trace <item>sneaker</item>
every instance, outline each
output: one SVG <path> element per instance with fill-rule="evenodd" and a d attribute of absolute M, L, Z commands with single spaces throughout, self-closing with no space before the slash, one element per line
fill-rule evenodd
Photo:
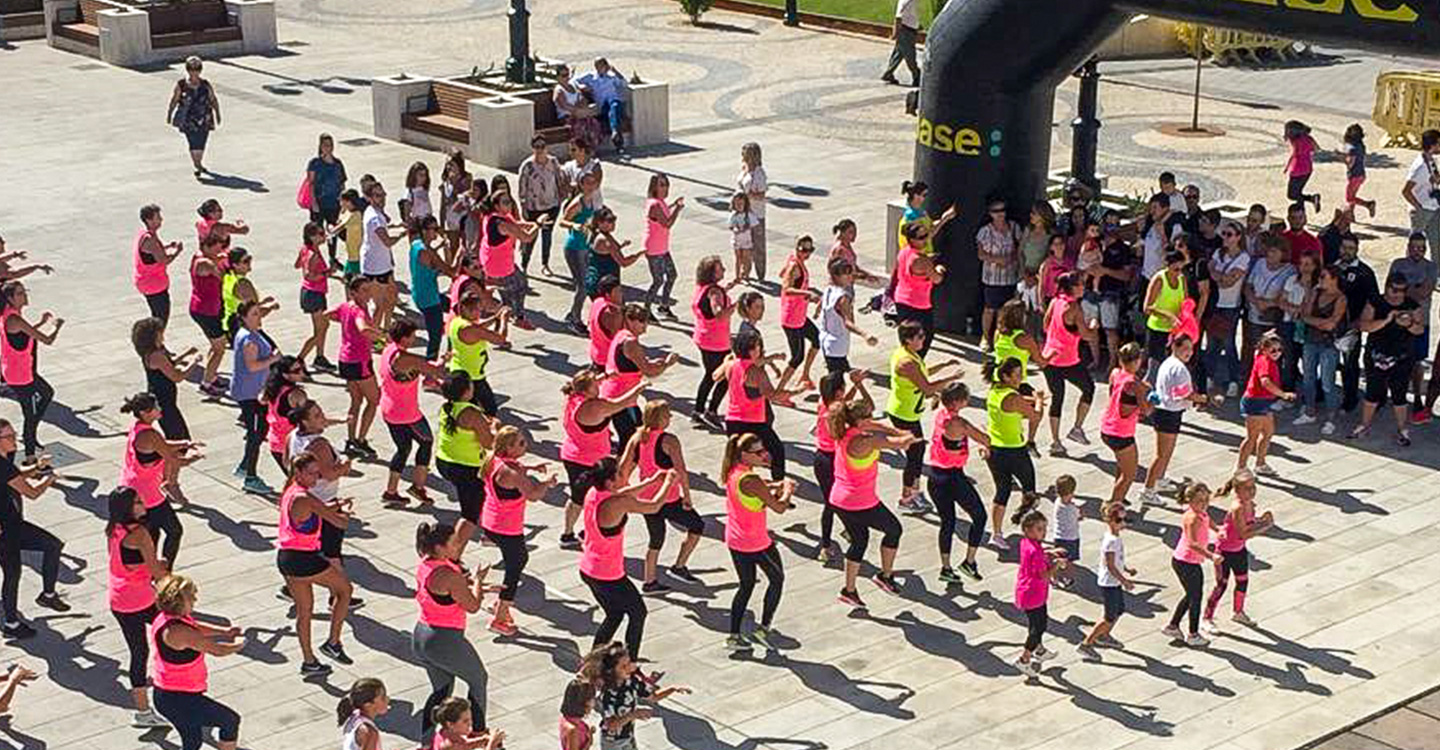
<path fill-rule="evenodd" d="M 1432 418 L 1432 414 L 1430 410 L 1421 408 L 1414 411 L 1410 414 L 1409 422 L 1414 425 L 1421 425 L 1428 424 Z"/>
<path fill-rule="evenodd" d="M 1220 630 L 1212 618 L 1202 620 L 1201 629 L 1204 633 L 1211 635 L 1215 635 L 1220 633 Z"/>
<path fill-rule="evenodd" d="M 1123 649 L 1125 645 L 1121 641 L 1108 634 L 1100 637 L 1097 641 L 1098 645 L 1106 648 L 1119 649 Z"/>
<path fill-rule="evenodd" d="M 877 573 L 873 578 L 874 583 L 885 592 L 893 595 L 898 593 L 898 585 L 892 574 L 888 575 L 881 573 Z"/>
<path fill-rule="evenodd" d="M 750 651 L 753 647 L 750 641 L 740 634 L 736 633 L 730 635 L 725 642 L 726 647 L 733 652 Z"/>
<path fill-rule="evenodd" d="M 1184 640 L 1184 633 L 1177 627 L 1168 625 L 1161 630 L 1163 635 L 1173 640 Z"/>
<path fill-rule="evenodd" d="M 330 674 L 333 671 L 331 667 L 318 661 L 303 662 L 300 668 L 300 673 L 304 676 L 321 676 Z"/>
<path fill-rule="evenodd" d="M 1312 424 L 1318 421 L 1316 416 L 1303 412 L 1291 423 L 1295 426 L 1303 426 Z"/>
<path fill-rule="evenodd" d="M 170 726 L 169 722 L 159 715 L 152 709 L 148 709 L 144 711 L 139 711 L 132 714 L 132 726 L 139 728 L 167 728 Z"/>
<path fill-rule="evenodd" d="M 670 591 L 670 587 L 663 583 L 657 580 L 653 580 L 642 584 L 642 592 L 648 594 L 657 594 Z"/>
<path fill-rule="evenodd" d="M 863 609 L 867 607 L 856 590 L 846 589 L 842 589 L 838 596 L 838 600 L 843 603 L 847 604 L 854 608 Z"/>
<path fill-rule="evenodd" d="M 990 539 L 990 545 L 997 550 L 1004 551 L 1009 550 L 1010 546 L 1003 535 L 992 535 Z"/>
<path fill-rule="evenodd" d="M 676 321 L 678 318 L 673 311 L 671 307 L 667 306 L 661 306 L 657 308 L 660 317 L 668 321 Z"/>
<path fill-rule="evenodd" d="M 71 610 L 71 606 L 62 599 L 57 592 L 43 592 L 35 598 L 35 603 L 40 606 L 58 612 L 67 612 Z"/>
<path fill-rule="evenodd" d="M 1056 654 L 1041 646 L 1037 646 L 1036 650 L 1032 653 L 1031 658 L 1032 662 L 1042 662 L 1051 658 Z"/>
<path fill-rule="evenodd" d="M 1226 398 L 1233 399 L 1239 396 L 1238 385 L 1235 383 L 1230 383 L 1227 387 L 1225 393 Z"/>
<path fill-rule="evenodd" d="M 274 493 L 274 489 L 257 476 L 252 475 L 245 478 L 242 483 L 244 491 L 248 493 L 267 495 Z"/>
<path fill-rule="evenodd" d="M 287 585 L 281 584 L 277 592 L 277 598 L 288 601 L 293 601 L 293 596 L 290 592 Z"/>
<path fill-rule="evenodd" d="M 342 645 L 337 642 L 325 642 L 319 648 L 319 652 L 323 655 L 332 660 L 343 665 L 351 665 L 355 662 L 345 652 Z"/>
<path fill-rule="evenodd" d="M 1183 489 L 1183 485 L 1168 477 L 1162 477 L 1157 483 L 1157 491 L 1160 493 L 1178 493 Z"/>
<path fill-rule="evenodd" d="M 1233 622 L 1246 627 L 1254 627 L 1257 625 L 1256 621 L 1251 618 L 1243 611 L 1239 611 L 1234 613 L 1231 618 Z"/>
<path fill-rule="evenodd" d="M 1049 450 L 1049 455 L 1052 457 L 1056 457 L 1063 458 L 1068 457 L 1068 452 L 1062 443 L 1057 441 L 1052 444 Z"/>
<path fill-rule="evenodd" d="M 1321 434 L 1325 436 L 1331 436 L 1335 433 L 1337 428 L 1333 421 L 1328 420 L 1322 425 Z"/>
<path fill-rule="evenodd" d="M 1397 433 L 1395 440 L 1398 445 L 1402 447 L 1409 447 L 1412 443 L 1409 431 L 1405 429 L 1401 429 Z"/>
<path fill-rule="evenodd" d="M 1362 424 L 1363 425 L 1357 425 L 1349 434 L 1349 439 L 1358 439 L 1367 435 L 1370 431 L 1370 427 Z"/>
<path fill-rule="evenodd" d="M 914 514 L 921 514 L 926 512 L 931 509 L 919 494 L 901 499 L 898 503 L 897 506 L 901 511 Z"/>
<path fill-rule="evenodd" d="M 219 398 L 226 395 L 226 389 L 219 384 L 218 380 L 207 383 L 203 383 L 198 387 L 202 394 L 214 398 Z"/>
<path fill-rule="evenodd" d="M 1032 458 L 1041 458 L 1041 454 L 1036 444 L 1032 441 L 1027 444 L 1027 449 Z"/>
<path fill-rule="evenodd" d="M 971 561 L 966 561 L 959 564 L 958 568 L 960 572 L 969 577 L 975 581 L 981 581 L 982 577 L 975 562 Z"/>
<path fill-rule="evenodd" d="M 249 471 L 245 468 L 243 464 L 238 464 L 232 471 L 232 475 L 236 477 L 243 478 L 249 475 Z"/>
<path fill-rule="evenodd" d="M 1198 633 L 1194 633 L 1185 638 L 1185 644 L 1190 647 L 1204 647 L 1210 645 L 1210 640 L 1206 638 Z"/>
<path fill-rule="evenodd" d="M 1162 501 L 1158 493 L 1152 488 L 1146 488 L 1141 491 L 1140 496 L 1141 503 L 1152 505 L 1161 504 Z"/>
<path fill-rule="evenodd" d="M 818 560 L 824 565 L 838 564 L 842 556 L 835 547 L 830 544 L 826 544 L 819 547 L 817 552 Z"/>
<path fill-rule="evenodd" d="M 1278 472 L 1266 463 L 1257 463 L 1254 469 L 1254 473 L 1259 476 L 1273 477 L 1278 476 Z"/>
<path fill-rule="evenodd" d="M 755 628 L 751 633 L 749 637 L 754 643 L 768 650 L 776 650 L 776 647 L 772 640 L 773 632 L 771 628 L 762 625 Z"/>
<path fill-rule="evenodd" d="M 1081 445 L 1090 445 L 1087 435 L 1081 427 L 1078 426 L 1071 429 L 1065 438 Z"/>
<path fill-rule="evenodd" d="M 1077 647 L 1077 651 L 1085 662 L 1097 662 L 1101 661 L 1101 656 L 1093 645 L 1083 643 Z"/>
<path fill-rule="evenodd" d="M 368 440 L 356 440 L 355 445 L 364 457 L 372 460 L 378 457 L 378 453 L 368 442 Z"/>
<path fill-rule="evenodd" d="M 559 539 L 559 545 L 561 549 L 574 550 L 578 550 L 581 545 L 577 536 L 573 533 L 562 533 Z"/>
<path fill-rule="evenodd" d="M 700 578 L 693 573 L 685 566 L 673 566 L 669 568 L 669 574 L 674 577 L 689 583 L 698 584 L 702 582 Z"/>
<path fill-rule="evenodd" d="M 7 637 L 15 639 L 25 639 L 34 636 L 36 633 L 35 629 L 23 621 L 16 620 L 16 621 L 8 621 L 4 623 L 0 630 Z"/>
<path fill-rule="evenodd" d="M 939 580 L 946 583 L 960 583 L 964 580 L 950 567 L 943 567 L 940 571 L 938 575 Z"/>
<path fill-rule="evenodd" d="M 1039 678 L 1039 672 L 1033 660 L 1018 660 L 1015 664 L 1016 668 L 1020 671 L 1022 675 L 1028 679 Z"/>
<path fill-rule="evenodd" d="M 492 618 L 487 626 L 489 630 L 503 636 L 515 636 L 519 632 L 518 628 L 512 620 L 501 620 L 497 618 Z"/>
<path fill-rule="evenodd" d="M 333 372 L 337 370 L 336 365 L 323 356 L 317 355 L 312 361 L 312 366 L 316 371 Z"/>
<path fill-rule="evenodd" d="M 405 497 L 396 492 L 384 492 L 381 496 L 382 504 L 389 506 L 402 506 L 408 503 Z"/>

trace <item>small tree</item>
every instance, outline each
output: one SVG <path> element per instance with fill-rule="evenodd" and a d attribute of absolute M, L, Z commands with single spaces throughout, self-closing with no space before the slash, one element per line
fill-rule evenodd
<path fill-rule="evenodd" d="M 713 0 L 679 0 L 681 6 L 684 11 L 689 17 L 692 24 L 698 24 L 700 17 L 712 7 Z"/>

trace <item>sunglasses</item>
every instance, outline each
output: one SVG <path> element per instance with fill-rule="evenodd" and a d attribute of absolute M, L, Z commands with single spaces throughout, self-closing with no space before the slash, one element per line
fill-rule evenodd
<path fill-rule="evenodd" d="M 1232 231 L 1227 230 L 1220 233 L 1222 237 L 1237 237 L 1239 233 Z"/>
<path fill-rule="evenodd" d="M 1006 213 L 1006 210 L 1003 206 L 998 208 L 993 208 L 989 209 L 989 214 L 1002 214 Z"/>

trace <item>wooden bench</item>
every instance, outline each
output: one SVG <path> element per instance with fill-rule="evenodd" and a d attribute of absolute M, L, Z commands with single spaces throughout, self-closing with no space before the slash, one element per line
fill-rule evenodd
<path fill-rule="evenodd" d="M 191 0 L 191 2 L 161 6 L 146 6 L 145 9 L 149 16 L 152 48 L 160 49 L 229 41 L 238 41 L 242 39 L 241 29 L 231 23 L 223 0 Z"/>
<path fill-rule="evenodd" d="M 0 0 L 0 22 L 0 26 L 9 29 L 17 29 L 23 27 L 44 26 L 44 13 L 42 0 Z"/>
<path fill-rule="evenodd" d="M 99 46 L 99 28 L 98 11 L 116 9 L 118 6 L 101 0 L 79 0 L 79 21 L 72 23 L 63 23 L 57 20 L 55 30 L 56 35 L 81 43 L 97 47 Z"/>
<path fill-rule="evenodd" d="M 430 105 L 424 112 L 402 114 L 402 126 L 461 143 L 468 144 L 470 140 L 468 100 L 487 95 L 483 91 L 447 81 L 433 81 L 431 90 Z"/>

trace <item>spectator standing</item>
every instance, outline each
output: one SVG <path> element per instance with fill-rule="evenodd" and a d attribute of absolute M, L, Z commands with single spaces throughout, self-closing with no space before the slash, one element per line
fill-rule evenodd
<path fill-rule="evenodd" d="M 1364 363 L 1366 383 L 1361 421 L 1350 434 L 1351 439 L 1363 437 L 1370 431 L 1376 411 L 1388 399 L 1394 414 L 1397 430 L 1395 441 L 1403 448 L 1411 444 L 1406 411 L 1406 391 L 1414 365 L 1413 356 L 1414 340 L 1424 329 L 1418 314 L 1420 305 L 1408 296 L 1409 284 L 1403 276 L 1391 275 L 1387 279 L 1383 295 L 1378 295 L 1367 304 L 1360 317 L 1359 326 L 1367 335 Z"/>
<path fill-rule="evenodd" d="M 1313 254 L 1319 257 L 1323 252 L 1322 244 L 1316 235 L 1307 230 L 1308 216 L 1303 203 L 1297 202 L 1290 205 L 1287 211 L 1287 229 L 1280 234 L 1289 244 L 1288 262 L 1293 265 L 1298 264 L 1300 256 L 1307 254 Z"/>
<path fill-rule="evenodd" d="M 1420 152 L 1412 163 L 1406 182 L 1402 188 L 1401 195 L 1411 207 L 1410 217 L 1412 230 L 1424 233 L 1428 241 L 1432 262 L 1440 258 L 1440 174 L 1436 165 L 1436 154 L 1440 152 L 1440 130 L 1430 129 L 1422 132 Z"/>
<path fill-rule="evenodd" d="M 554 275 L 549 265 L 555 223 L 557 219 L 565 178 L 558 161 L 549 155 L 544 137 L 537 136 L 531 141 L 532 155 L 522 162 L 518 175 L 519 201 L 524 221 L 538 224 L 541 249 L 542 271 L 546 277 Z M 528 280 L 528 269 L 535 245 L 534 240 L 521 244 L 521 264 L 524 275 Z"/>
<path fill-rule="evenodd" d="M 910 71 L 911 79 L 911 87 L 919 87 L 920 71 L 916 57 L 916 46 L 920 29 L 919 10 L 919 0 L 897 0 L 892 36 L 894 45 L 886 68 L 880 79 L 888 84 L 900 85 L 894 74 L 902 61 Z"/>
<path fill-rule="evenodd" d="M 741 146 L 742 167 L 736 179 L 737 188 L 748 196 L 750 213 L 754 218 L 751 228 L 752 236 L 752 261 L 757 280 L 764 284 L 766 275 L 766 195 L 768 188 L 768 180 L 763 165 L 762 151 L 760 145 L 754 142 L 747 142 Z"/>
<path fill-rule="evenodd" d="M 1141 266 L 1140 271 L 1143 286 L 1165 267 L 1164 255 L 1171 239 L 1183 231 L 1182 225 L 1182 214 L 1175 212 L 1172 208 L 1173 202 L 1163 191 L 1151 197 L 1148 204 L 1147 214 L 1139 225 L 1139 234 L 1142 247 Z M 1176 199 L 1183 202 L 1183 198 L 1176 193 Z"/>
<path fill-rule="evenodd" d="M 594 72 L 585 74 L 575 82 L 582 88 L 589 93 L 599 110 L 599 116 L 603 122 L 608 124 L 612 145 L 618 150 L 624 149 L 623 126 L 625 115 L 625 99 L 628 92 L 628 85 L 623 75 L 614 69 L 604 57 L 594 60 Z"/>
<path fill-rule="evenodd" d="M 567 200 L 582 191 L 581 184 L 582 178 L 592 174 L 595 178 L 594 191 L 587 196 L 587 203 L 593 208 L 597 210 L 605 205 L 602 190 L 604 175 L 603 168 L 600 161 L 594 157 L 594 148 L 581 138 L 577 137 L 570 142 L 570 153 L 571 159 L 560 168 L 566 181 L 564 195 Z"/>
<path fill-rule="evenodd" d="M 340 214 L 340 197 L 344 190 L 348 178 L 343 162 L 334 155 L 334 140 L 330 133 L 320 133 L 318 140 L 318 154 L 307 163 L 306 171 L 311 193 L 310 221 L 319 224 L 328 231 L 338 225 Z M 328 238 L 329 261 L 333 270 L 339 271 L 343 268 L 337 257 L 337 236 L 331 233 Z"/>
<path fill-rule="evenodd" d="M 175 127 L 185 135 L 194 169 L 194 176 L 198 179 L 205 170 L 203 161 L 210 131 L 220 125 L 221 115 L 215 91 L 209 82 L 202 77 L 203 61 L 197 56 L 192 55 L 185 60 L 186 77 L 177 82 L 167 109 L 166 122 Z"/>
<path fill-rule="evenodd" d="M 1352 411 L 1358 403 L 1360 364 L 1361 355 L 1359 321 L 1367 304 L 1379 296 L 1377 277 L 1373 270 L 1358 257 L 1358 239 L 1352 234 L 1347 234 L 1342 240 L 1340 246 L 1340 258 L 1335 265 L 1340 281 L 1340 288 L 1345 296 L 1349 330 L 1338 339 L 1336 345 L 1342 355 L 1343 411 Z"/>
<path fill-rule="evenodd" d="M 1243 230 L 1237 221 L 1224 222 L 1220 234 L 1223 246 L 1210 257 L 1210 278 L 1215 291 L 1213 308 L 1203 319 L 1205 323 L 1205 356 L 1207 373 L 1216 392 L 1231 398 L 1237 397 L 1240 374 L 1240 362 L 1235 340 L 1237 326 L 1240 318 L 1243 291 L 1251 265 L 1251 258 L 1246 248 Z"/>
<path fill-rule="evenodd" d="M 1346 210 L 1336 209 L 1331 220 L 1317 235 L 1321 250 L 1322 265 L 1328 266 L 1336 264 L 1340 257 L 1340 247 L 1342 239 L 1350 234 L 1354 216 Z"/>
<path fill-rule="evenodd" d="M 1265 333 L 1278 328 L 1284 319 L 1284 311 L 1281 306 L 1286 284 L 1295 272 L 1294 266 L 1287 262 L 1287 248 L 1283 237 L 1271 235 L 1261 242 L 1267 251 L 1264 259 L 1254 263 L 1247 278 L 1244 294 L 1247 311 L 1246 321 L 1242 328 L 1242 373 L 1248 376 L 1256 347 Z"/>
<path fill-rule="evenodd" d="M 1270 220 L 1267 208 L 1262 204 L 1252 204 L 1248 212 L 1245 224 L 1245 239 L 1247 251 L 1253 259 L 1258 259 L 1263 256 L 1263 252 L 1259 245 L 1259 237 L 1270 229 Z"/>
<path fill-rule="evenodd" d="M 1407 286 L 1406 296 L 1418 305 L 1422 330 L 1414 337 L 1411 357 L 1413 364 L 1410 380 L 1414 398 L 1410 420 L 1412 424 L 1424 424 L 1430 421 L 1431 414 L 1424 406 L 1423 362 L 1429 352 L 1431 300 L 1436 287 L 1437 277 L 1436 265 L 1426 259 L 1427 240 L 1423 233 L 1415 232 L 1410 235 L 1405 256 L 1392 261 L 1386 278 L 1403 278 Z"/>
<path fill-rule="evenodd" d="M 982 317 L 982 333 L 984 350 L 988 351 L 993 348 L 994 324 L 997 311 L 1015 295 L 1021 264 L 1020 242 L 1021 232 L 1019 225 L 1008 218 L 1006 203 L 1002 200 L 991 201 L 988 210 L 989 221 L 977 231 L 977 251 L 981 267 Z"/>
<path fill-rule="evenodd" d="M 1328 437 L 1335 432 L 1334 416 L 1341 402 L 1335 379 L 1341 355 L 1337 342 L 1348 328 L 1346 299 L 1340 288 L 1340 275 L 1334 267 L 1323 267 L 1319 272 L 1315 289 L 1306 299 L 1300 320 L 1305 326 L 1306 333 L 1302 354 L 1302 398 L 1305 408 L 1293 423 L 1298 427 L 1318 421 L 1322 418 L 1316 407 L 1318 391 L 1323 393 L 1325 410 L 1321 434 Z"/>

